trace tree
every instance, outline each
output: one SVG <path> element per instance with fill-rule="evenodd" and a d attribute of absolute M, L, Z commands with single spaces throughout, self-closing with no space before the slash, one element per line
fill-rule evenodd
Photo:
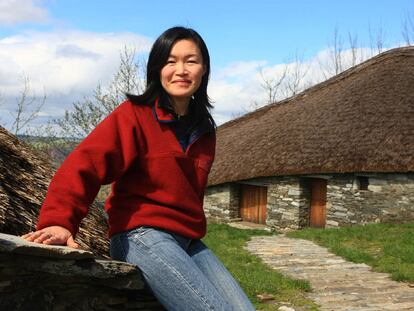
<path fill-rule="evenodd" d="M 317 78 L 313 78 L 308 76 L 311 64 L 303 61 L 303 56 L 299 57 L 297 52 L 290 61 L 286 62 L 283 73 L 274 77 L 268 75 L 264 75 L 264 69 L 260 68 L 261 86 L 264 91 L 267 102 L 263 104 L 269 104 L 295 95 L 307 88 L 320 82 Z M 321 75 L 323 76 L 323 80 L 327 80 L 331 77 L 340 73 L 347 69 L 360 63 L 366 59 L 368 55 L 359 44 L 357 35 L 348 32 L 348 42 L 345 42 L 340 32 L 338 27 L 334 27 L 333 38 L 329 46 L 327 56 L 318 60 Z M 385 35 L 381 24 L 375 32 L 369 26 L 370 44 L 370 54 L 373 56 L 385 50 Z M 409 27 L 414 29 L 412 19 L 407 18 L 405 32 L 409 37 Z M 256 109 L 264 105 L 254 101 L 246 112 Z"/>
<path fill-rule="evenodd" d="M 360 62 L 360 54 L 358 48 L 358 35 L 356 34 L 354 35 L 350 32 L 348 32 L 348 40 L 352 55 L 351 66 L 355 66 L 356 64 Z"/>
<path fill-rule="evenodd" d="M 15 135 L 19 134 L 22 129 L 37 118 L 39 113 L 41 109 L 44 105 L 46 100 L 46 95 L 45 92 L 41 99 L 37 98 L 34 94 L 30 96 L 31 90 L 29 78 L 25 76 L 24 79 L 24 85 L 19 99 L 17 99 L 17 105 L 15 111 L 12 115 L 14 120 L 12 126 L 12 130 Z"/>
<path fill-rule="evenodd" d="M 279 95 L 280 90 L 279 89 L 286 76 L 287 70 L 287 66 L 284 66 L 281 73 L 278 76 L 272 77 L 268 74 L 264 73 L 263 67 L 259 68 L 258 72 L 260 76 L 260 87 L 264 90 L 266 97 L 266 102 L 261 102 L 257 100 L 252 100 L 248 106 L 242 106 L 242 110 L 237 113 L 232 113 L 232 118 L 240 117 L 248 112 L 256 110 L 261 107 L 272 103 L 276 102 Z"/>
<path fill-rule="evenodd" d="M 22 134 L 23 129 L 24 129 L 32 122 L 38 117 L 40 111 L 44 105 L 46 101 L 46 95 L 45 91 L 41 98 L 37 97 L 35 93 L 31 90 L 30 80 L 27 76 L 23 76 L 23 86 L 20 92 L 20 96 L 16 98 L 16 102 L 15 109 L 10 113 L 12 117 L 12 121 L 10 127 L 11 131 L 16 135 L 18 134 Z M 0 95 L 0 104 L 4 105 L 7 103 L 5 97 Z M 5 122 L 1 120 L 1 118 L 0 121 Z M 3 123 L 5 126 L 7 125 Z"/>
<path fill-rule="evenodd" d="M 260 75 L 262 80 L 261 85 L 262 89 L 263 88 L 267 95 L 267 100 L 266 104 L 270 104 L 275 102 L 276 101 L 279 90 L 280 87 L 283 81 L 285 80 L 287 72 L 287 66 L 284 66 L 284 68 L 279 76 L 274 78 L 273 77 L 265 76 L 261 67 L 260 71 Z"/>
<path fill-rule="evenodd" d="M 135 49 L 131 48 L 125 46 L 123 50 L 120 54 L 120 64 L 118 69 L 108 87 L 104 89 L 99 83 L 94 91 L 92 97 L 87 97 L 82 101 L 73 103 L 73 110 L 66 110 L 63 118 L 54 120 L 60 131 L 59 136 L 82 138 L 89 134 L 92 129 L 106 116 L 116 108 L 120 102 L 124 100 L 126 93 L 132 93 L 136 94 L 141 93 L 144 89 L 143 69 L 142 62 L 136 60 L 136 54 Z"/>
<path fill-rule="evenodd" d="M 305 83 L 305 78 L 309 70 L 310 66 L 303 61 L 303 56 L 298 56 L 298 53 L 296 52 L 293 59 L 290 63 L 290 66 L 288 67 L 283 90 L 284 98 L 288 98 L 297 94 L 303 90 L 309 87 L 312 83 Z"/>
<path fill-rule="evenodd" d="M 289 61 L 284 64 L 283 69 L 278 74 L 273 77 L 268 74 L 265 74 L 263 68 L 259 68 L 260 82 L 260 87 L 265 91 L 266 102 L 262 103 L 255 101 L 252 102 L 246 112 L 254 110 L 264 105 L 275 103 L 278 100 L 290 97 L 295 95 L 304 89 L 310 86 L 309 83 L 305 83 L 305 78 L 309 70 L 309 65 L 304 62 L 302 56 L 298 56 L 298 53 L 295 53 L 294 57 Z"/>
<path fill-rule="evenodd" d="M 386 40 L 386 36 L 381 22 L 377 27 L 375 31 L 371 29 L 371 26 L 369 26 L 370 47 L 371 49 L 371 56 L 373 56 L 380 53 L 384 51 L 385 47 Z"/>
<path fill-rule="evenodd" d="M 411 14 L 411 15 L 407 13 L 405 18 L 403 22 L 403 26 L 402 35 L 406 45 L 409 46 L 413 45 L 414 41 L 414 14 Z"/>

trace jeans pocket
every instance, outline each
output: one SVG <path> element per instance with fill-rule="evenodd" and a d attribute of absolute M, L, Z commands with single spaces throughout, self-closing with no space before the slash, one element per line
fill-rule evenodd
<path fill-rule="evenodd" d="M 135 243 L 140 244 L 148 249 L 155 248 L 158 244 L 162 244 L 168 241 L 169 242 L 174 241 L 172 242 L 177 243 L 172 234 L 164 230 L 156 228 L 150 227 L 140 227 L 135 230 L 127 237 L 135 242 Z"/>
<path fill-rule="evenodd" d="M 149 249 L 152 243 L 150 242 L 154 239 L 150 236 L 156 235 L 157 231 L 154 228 L 145 226 L 141 226 L 141 227 L 136 228 L 127 232 L 126 235 L 129 240 L 134 242 L 135 244 L 144 246 L 145 248 Z"/>
<path fill-rule="evenodd" d="M 142 226 L 136 228 L 126 232 L 126 236 L 129 238 L 136 236 L 141 236 L 147 233 L 153 229 L 152 227 Z"/>

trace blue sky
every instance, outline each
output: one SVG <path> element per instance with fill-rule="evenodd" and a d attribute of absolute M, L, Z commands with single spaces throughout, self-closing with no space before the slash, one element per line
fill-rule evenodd
<path fill-rule="evenodd" d="M 310 61 L 332 45 L 334 29 L 338 30 L 345 44 L 349 32 L 357 36 L 361 50 L 369 45 L 369 28 L 373 37 L 377 36 L 380 28 L 386 47 L 402 46 L 402 25 L 407 16 L 414 16 L 414 0 L 350 0 L 346 1 L 310 0 L 271 1 L 267 0 L 244 1 L 236 0 L 189 1 L 185 0 L 168 1 L 96 0 L 0 0 L 0 92 L 9 102 L 0 111 L 2 119 L 7 119 L 8 111 L 13 109 L 12 98 L 18 96 L 18 74 L 28 76 L 38 93 L 45 89 L 48 94 L 47 111 L 42 112 L 43 120 L 63 114 L 64 109 L 68 109 L 73 101 L 80 100 L 91 92 L 96 84 L 107 82 L 116 69 L 117 56 L 123 45 L 135 45 L 145 55 L 154 39 L 167 28 L 177 25 L 192 27 L 202 35 L 208 45 L 212 60 L 211 93 L 216 105 L 216 116 L 220 124 L 240 112 L 241 102 L 260 101 L 260 87 L 253 88 L 251 78 L 261 68 L 270 73 L 279 66 L 292 61 L 292 55 L 298 52 L 304 62 Z M 68 46 L 97 56 L 92 64 L 92 58 L 86 63 L 66 55 L 64 60 L 57 51 L 67 50 Z"/>

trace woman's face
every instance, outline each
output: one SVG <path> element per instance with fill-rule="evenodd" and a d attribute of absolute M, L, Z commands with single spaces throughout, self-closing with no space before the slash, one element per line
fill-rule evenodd
<path fill-rule="evenodd" d="M 204 74 L 206 72 L 201 53 L 198 47 L 192 40 L 182 39 L 175 43 L 172 48 L 166 63 L 161 70 L 160 77 L 162 86 L 175 103 L 188 103 L 191 97 L 196 91 L 200 85 Z"/>

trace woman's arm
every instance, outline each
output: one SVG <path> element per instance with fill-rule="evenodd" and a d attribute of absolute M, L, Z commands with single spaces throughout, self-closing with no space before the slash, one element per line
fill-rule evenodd
<path fill-rule="evenodd" d="M 119 178 L 136 158 L 138 153 L 138 134 L 136 117 L 131 103 L 127 102 L 122 104 L 95 128 L 75 149 L 56 172 L 49 186 L 45 200 L 40 211 L 35 234 L 27 235 L 28 239 L 42 243 L 60 244 L 68 241 L 76 236 L 81 220 L 86 216 L 89 206 L 95 198 L 102 184 L 109 184 Z M 55 239 L 50 239 L 49 234 L 54 235 Z M 69 232 L 59 229 L 54 227 L 61 227 Z"/>

